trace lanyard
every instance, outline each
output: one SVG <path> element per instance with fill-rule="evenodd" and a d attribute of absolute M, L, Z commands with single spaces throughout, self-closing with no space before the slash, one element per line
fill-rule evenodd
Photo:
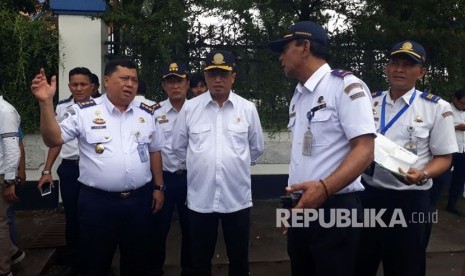
<path fill-rule="evenodd" d="M 404 106 L 391 120 L 386 126 L 385 123 L 385 112 L 386 98 L 387 94 L 384 96 L 382 104 L 381 114 L 380 133 L 384 135 L 388 129 L 392 126 L 411 105 L 416 95 L 416 90 L 414 90 L 414 91 L 411 97 L 410 96 L 409 104 Z"/>

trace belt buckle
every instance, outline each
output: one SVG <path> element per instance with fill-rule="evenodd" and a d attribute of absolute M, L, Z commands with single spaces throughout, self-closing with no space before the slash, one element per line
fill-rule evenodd
<path fill-rule="evenodd" d="M 131 192 L 122 192 L 121 194 L 120 192 L 120 197 L 124 199 L 128 198 L 130 196 Z"/>

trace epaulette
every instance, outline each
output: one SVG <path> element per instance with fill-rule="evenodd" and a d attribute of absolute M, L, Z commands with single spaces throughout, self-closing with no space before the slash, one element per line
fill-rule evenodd
<path fill-rule="evenodd" d="M 371 94 L 372 98 L 375 98 L 380 96 L 384 93 L 383 92 L 381 89 L 380 91 L 372 92 Z"/>
<path fill-rule="evenodd" d="M 78 101 L 77 103 L 78 105 L 81 109 L 96 105 L 95 101 L 93 99 L 89 99 L 89 100 Z"/>
<path fill-rule="evenodd" d="M 58 102 L 58 104 L 62 104 L 67 103 L 72 101 L 72 97 L 65 99 Z"/>
<path fill-rule="evenodd" d="M 141 103 L 139 107 L 143 110 L 152 115 L 154 114 L 154 111 L 160 108 L 160 105 L 157 103 L 153 105 L 151 105 L 151 106 L 144 103 Z"/>
<path fill-rule="evenodd" d="M 424 92 L 419 96 L 422 98 L 428 101 L 435 102 L 433 103 L 438 103 L 441 98 L 441 97 L 438 96 L 430 93 L 431 92 Z"/>
<path fill-rule="evenodd" d="M 353 73 L 351 72 L 346 70 L 340 69 L 335 69 L 331 71 L 331 74 L 338 77 L 343 78 L 348 75 L 350 75 Z"/>

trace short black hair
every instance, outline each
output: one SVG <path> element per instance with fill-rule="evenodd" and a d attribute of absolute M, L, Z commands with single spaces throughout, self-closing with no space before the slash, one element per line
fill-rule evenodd
<path fill-rule="evenodd" d="M 131 69 L 138 69 L 136 65 L 133 61 L 126 59 L 113 59 L 115 60 L 110 60 L 106 65 L 104 70 L 104 74 L 105 76 L 109 76 L 117 70 L 117 66 L 119 66 Z"/>
<path fill-rule="evenodd" d="M 197 86 L 200 82 L 204 84 L 203 85 L 207 86 L 206 85 L 205 79 L 203 74 L 195 73 L 197 74 L 193 74 L 190 79 L 190 88 L 193 88 Z"/>
<path fill-rule="evenodd" d="M 463 88 L 462 88 L 458 90 L 454 93 L 454 97 L 459 100 L 461 100 L 464 96 L 465 98 L 465 89 Z"/>
<path fill-rule="evenodd" d="M 84 67 L 75 67 L 69 71 L 69 81 L 73 75 L 85 75 L 89 77 L 89 81 L 91 81 L 91 77 L 92 73 L 91 72 L 88 68 Z"/>
<path fill-rule="evenodd" d="M 326 60 L 324 61 L 329 61 L 331 57 L 330 54 L 329 47 L 324 45 L 320 43 L 315 41 L 311 41 L 307 39 L 297 39 L 296 41 L 296 45 L 299 46 L 303 45 L 306 42 L 304 41 L 309 41 L 310 43 L 310 50 L 314 56 Z"/>
<path fill-rule="evenodd" d="M 96 74 L 92 73 L 90 79 L 91 83 L 94 84 L 100 85 L 98 76 Z"/>

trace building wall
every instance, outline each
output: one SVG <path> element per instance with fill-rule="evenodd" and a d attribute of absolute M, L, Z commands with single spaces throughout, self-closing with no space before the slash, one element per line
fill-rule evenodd
<path fill-rule="evenodd" d="M 100 20 L 80 15 L 58 15 L 58 23 L 60 39 L 59 49 L 60 53 L 59 78 L 59 100 L 67 98 L 71 95 L 68 88 L 68 74 L 71 69 L 77 67 L 86 67 L 99 77 L 102 91 L 103 83 L 102 79 L 104 64 L 105 66 L 104 55 L 107 53 L 105 44 L 108 34 L 106 24 Z"/>

